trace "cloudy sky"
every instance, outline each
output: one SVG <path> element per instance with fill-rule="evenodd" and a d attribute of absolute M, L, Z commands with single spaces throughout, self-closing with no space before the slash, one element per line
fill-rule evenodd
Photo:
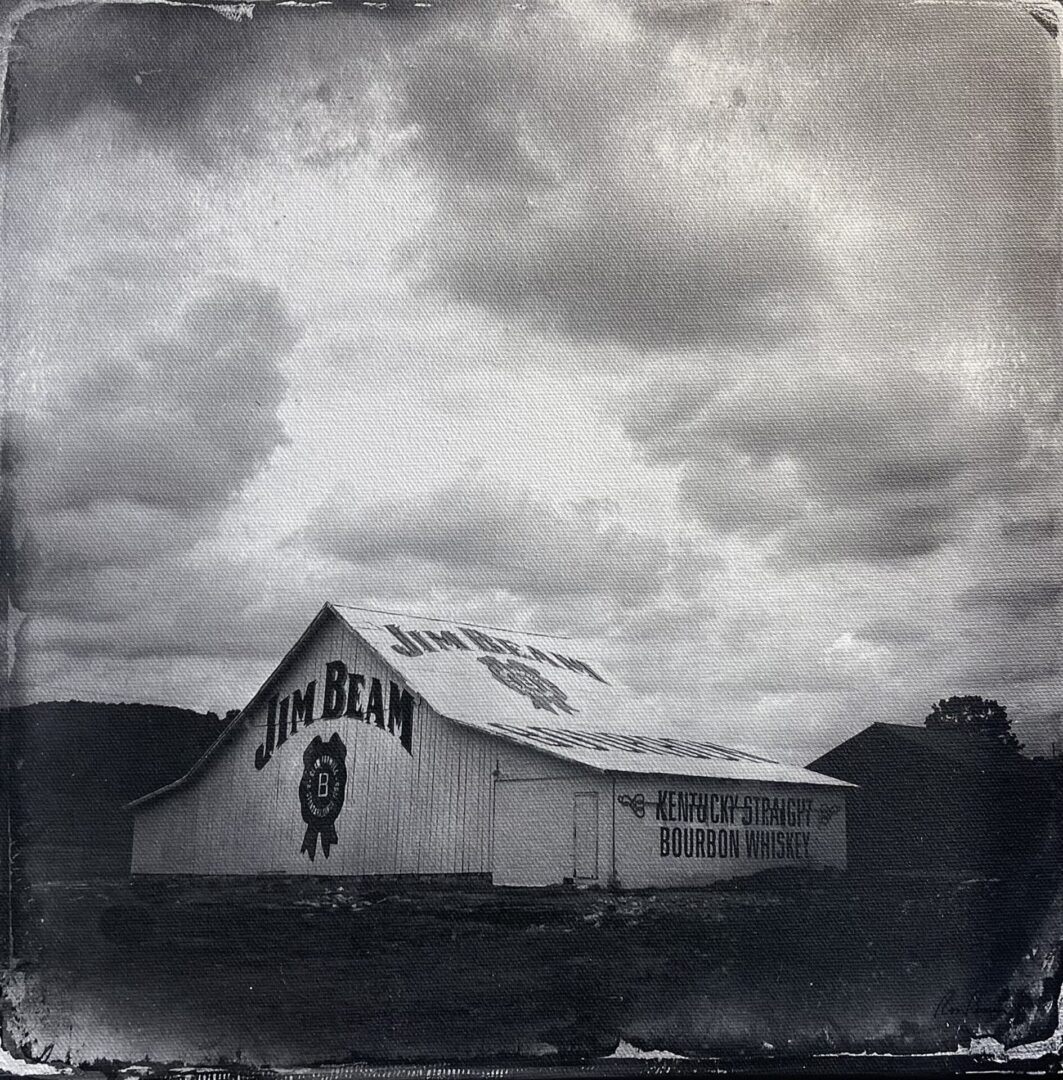
<path fill-rule="evenodd" d="M 1060 561 L 1054 438 L 1059 396 L 1058 48 L 1043 28 L 1016 9 L 947 6 L 542 2 L 483 4 L 255 7 L 251 19 L 174 6 L 79 6 L 31 14 L 19 24 L 10 58 L 12 125 L 2 222 L 12 401 L 21 417 L 18 492 L 29 557 L 21 654 L 25 697 L 141 700 L 223 710 L 243 703 L 325 599 L 587 637 L 646 698 L 645 724 L 703 730 L 734 745 L 802 762 L 876 719 L 919 722 L 938 696 L 973 691 L 1004 701 L 1036 750 L 1058 734 Z"/>

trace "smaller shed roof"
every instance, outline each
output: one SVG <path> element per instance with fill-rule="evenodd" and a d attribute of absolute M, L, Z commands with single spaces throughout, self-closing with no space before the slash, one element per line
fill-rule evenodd
<path fill-rule="evenodd" d="M 911 725 L 891 723 L 881 723 L 877 725 L 890 736 L 950 760 L 964 769 L 998 772 L 1002 769 L 1032 767 L 1031 761 L 1022 754 L 1008 749 L 990 738 L 960 730 L 932 729 L 922 725 Z"/>
<path fill-rule="evenodd" d="M 966 731 L 928 728 L 924 725 L 876 722 L 836 746 L 809 764 L 809 770 L 829 769 L 842 775 L 850 774 L 855 779 L 859 771 L 862 781 L 866 774 L 883 772 L 886 767 L 884 754 L 888 750 L 901 751 L 911 757 L 913 753 L 937 763 L 935 769 L 972 777 L 982 776 L 996 778 L 1006 775 L 1032 775 L 1041 771 L 1038 763 L 983 736 Z"/>

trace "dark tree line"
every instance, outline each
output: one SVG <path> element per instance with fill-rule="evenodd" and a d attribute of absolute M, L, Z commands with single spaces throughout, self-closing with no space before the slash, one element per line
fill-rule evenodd
<path fill-rule="evenodd" d="M 1004 706 L 993 700 L 974 695 L 967 695 L 938 700 L 925 720 L 925 726 L 930 729 L 959 731 L 986 736 L 1007 749 L 1019 752 L 1024 746 L 1011 730 L 1011 721 Z"/>

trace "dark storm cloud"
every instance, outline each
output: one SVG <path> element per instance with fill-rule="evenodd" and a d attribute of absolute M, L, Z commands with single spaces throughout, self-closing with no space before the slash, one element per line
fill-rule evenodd
<path fill-rule="evenodd" d="M 730 182 L 703 160 L 692 175 L 681 162 L 667 163 L 669 139 L 705 138 L 676 85 L 661 42 L 639 35 L 620 41 L 598 38 L 557 12 L 550 18 L 504 16 L 477 37 L 457 32 L 418 43 L 398 71 L 398 123 L 413 132 L 412 150 L 441 184 L 437 209 L 428 231 L 405 249 L 406 266 L 417 286 L 526 324 L 538 332 L 582 342 L 616 341 L 641 351 L 668 351 L 712 344 L 738 345 L 761 351 L 798 332 L 802 302 L 825 286 L 805 215 L 779 192 L 768 207 L 757 205 L 740 183 Z"/>
<path fill-rule="evenodd" d="M 667 543 L 609 519 L 600 506 L 590 503 L 564 508 L 475 469 L 423 499 L 400 497 L 361 506 L 344 506 L 341 500 L 318 508 L 301 538 L 318 552 L 364 567 L 410 563 L 430 566 L 434 578 L 479 589 L 501 589 L 536 601 L 593 594 L 605 596 L 625 607 L 643 602 L 661 593 L 671 560 Z"/>
<path fill-rule="evenodd" d="M 1046 514 L 1020 518 L 1004 523 L 1001 527 L 1001 536 L 1011 543 L 1018 545 L 1032 545 L 1051 540 L 1059 533 L 1059 518 L 1053 511 Z"/>
<path fill-rule="evenodd" d="M 676 2 L 657 2 L 649 1 L 632 4 L 632 15 L 638 23 L 652 30 L 670 35 L 676 38 L 691 38 L 698 40 L 708 36 L 715 36 L 719 31 L 733 16 L 733 6 L 721 3 L 711 3 L 704 0 L 690 0 L 686 3 Z"/>
<path fill-rule="evenodd" d="M 1011 620 L 1024 621 L 1036 616 L 1058 611 L 1060 599 L 1063 594 L 1063 584 L 1058 580 L 1021 580 L 1017 581 L 976 585 L 962 591 L 957 598 L 957 605 L 962 608 L 973 609 L 1001 609 Z"/>
<path fill-rule="evenodd" d="M 662 460 L 685 460 L 696 447 L 716 444 L 728 447 L 758 466 L 786 456 L 813 466 L 822 487 L 842 497 L 854 472 L 860 475 L 870 489 L 886 490 L 939 488 L 964 471 L 1015 460 L 1025 447 L 1021 418 L 1005 410 L 978 415 L 961 387 L 941 377 L 910 370 L 892 370 L 885 364 L 834 372 L 766 371 L 731 381 L 696 378 L 651 383 L 634 396 L 625 424 L 629 434 Z"/>
<path fill-rule="evenodd" d="M 779 562 L 782 566 L 836 562 L 848 559 L 869 562 L 896 562 L 931 554 L 956 536 L 950 527 L 952 514 L 948 507 L 893 506 L 888 503 L 880 503 L 867 508 L 834 510 L 803 519 L 788 530 L 782 540 Z"/>
<path fill-rule="evenodd" d="M 1041 646 L 1032 650 L 1032 657 L 1020 656 L 1014 659 L 1008 659 L 995 656 L 959 672 L 960 681 L 974 686 L 993 685 L 1006 685 L 1014 690 L 1016 684 L 1037 683 L 1056 680 L 1062 671 L 1058 660 L 1039 659 L 1038 655 L 1050 658 L 1053 654 Z"/>
<path fill-rule="evenodd" d="M 500 228 L 498 241 L 490 244 L 485 236 L 448 233 L 449 243 L 441 246 L 442 258 L 432 255 L 418 280 L 423 286 L 444 291 L 453 298 L 579 342 L 617 341 L 641 351 L 668 351 L 705 345 L 766 347 L 798 332 L 799 320 L 790 309 L 794 296 L 807 291 L 815 270 L 801 241 L 770 215 L 746 214 L 741 224 L 703 219 L 679 203 L 668 207 L 640 202 L 638 193 L 625 199 L 615 190 L 574 220 L 548 221 L 523 211 L 491 210 Z"/>
<path fill-rule="evenodd" d="M 874 368 L 841 375 L 768 375 L 731 381 L 672 378 L 649 384 L 633 397 L 624 428 L 652 461 L 680 466 L 680 495 L 688 511 L 716 531 L 756 538 L 776 536 L 779 556 L 785 563 L 820 563 L 840 560 L 891 561 L 929 554 L 951 540 L 957 514 L 993 485 L 999 486 L 1025 453 L 1028 441 L 1020 415 L 1000 407 L 977 409 L 961 388 L 939 377 Z"/>
<path fill-rule="evenodd" d="M 381 57 L 380 42 L 402 33 L 395 16 L 367 18 L 364 9 L 331 9 L 334 34 L 322 34 L 317 14 L 257 3 L 252 17 L 230 18 L 204 5 L 102 3 L 33 12 L 19 23 L 12 53 L 9 81 L 15 143 L 39 131 L 55 131 L 93 110 L 115 111 L 133 118 L 143 145 L 173 154 L 194 171 L 237 171 L 277 150 L 319 161 L 336 152 L 321 145 L 320 118 L 333 114 L 337 127 L 352 139 L 371 119 L 365 95 Z"/>
<path fill-rule="evenodd" d="M 251 20 L 232 21 L 206 8 L 155 4 L 95 4 L 32 13 L 20 22 L 10 64 L 10 78 L 16 93 L 15 133 L 17 138 L 38 127 L 52 128 L 75 119 L 83 110 L 98 103 L 134 114 L 152 129 L 180 128 L 193 123 L 204 101 L 226 90 L 226 85 L 254 63 L 257 34 Z"/>

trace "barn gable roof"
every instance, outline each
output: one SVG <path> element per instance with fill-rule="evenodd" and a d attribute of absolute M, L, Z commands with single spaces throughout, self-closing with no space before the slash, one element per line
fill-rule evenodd
<path fill-rule="evenodd" d="M 292 659 L 325 621 L 335 614 L 327 603 L 318 612 L 313 619 L 244 708 L 237 714 L 189 771 L 171 783 L 144 795 L 126 804 L 124 809 L 133 810 L 183 787 L 197 777 L 226 744 L 230 742 L 243 727 L 251 712 L 266 696 L 267 692 Z"/>
<path fill-rule="evenodd" d="M 327 602 L 257 692 L 195 765 L 181 778 L 128 804 L 131 810 L 189 784 L 234 736 L 304 644 L 327 619 L 337 618 L 382 658 L 436 712 L 455 723 L 598 771 L 764 781 L 845 788 L 853 785 L 830 776 L 725 747 L 701 737 L 703 729 L 695 717 L 684 735 L 647 732 L 662 720 L 649 712 L 645 701 L 615 680 L 580 642 L 566 638 L 481 625 L 465 621 L 433 619 Z"/>
<path fill-rule="evenodd" d="M 656 734 L 663 718 L 652 715 L 645 700 L 617 681 L 583 643 L 575 639 L 484 626 L 460 621 L 400 615 L 337 604 L 331 608 L 386 661 L 438 712 L 456 723 L 601 771 L 755 780 L 826 786 L 850 786 L 843 781 L 715 743 L 695 717 L 682 735 L 676 735 L 674 723 Z"/>

